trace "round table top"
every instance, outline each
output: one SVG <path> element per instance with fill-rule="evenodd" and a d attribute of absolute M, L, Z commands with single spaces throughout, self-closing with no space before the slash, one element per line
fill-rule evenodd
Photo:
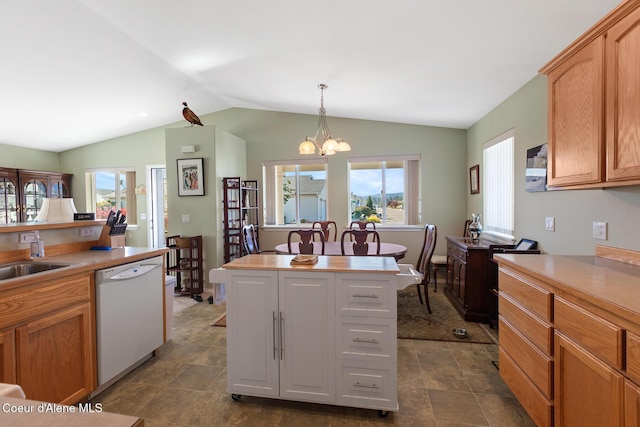
<path fill-rule="evenodd" d="M 379 256 L 391 256 L 398 260 L 403 258 L 407 251 L 407 247 L 398 244 L 390 243 L 381 243 Z M 334 241 L 325 242 L 325 255 L 342 255 L 340 242 Z M 289 254 L 287 242 L 278 245 L 274 248 L 276 253 L 281 254 Z M 314 246 L 314 254 L 321 255 L 321 242 L 312 242 Z M 345 245 L 345 256 L 352 256 L 353 252 L 352 245 Z M 299 248 L 297 240 L 296 242 L 292 242 L 292 254 L 298 254 Z M 369 255 L 376 255 L 376 245 L 369 243 Z"/>

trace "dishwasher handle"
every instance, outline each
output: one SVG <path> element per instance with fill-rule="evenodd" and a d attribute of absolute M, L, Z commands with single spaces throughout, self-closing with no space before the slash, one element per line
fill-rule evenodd
<path fill-rule="evenodd" d="M 145 274 L 154 269 L 160 267 L 159 265 L 146 264 L 128 268 L 112 276 L 110 276 L 106 279 L 115 281 L 118 280 L 127 280 L 138 277 Z"/>

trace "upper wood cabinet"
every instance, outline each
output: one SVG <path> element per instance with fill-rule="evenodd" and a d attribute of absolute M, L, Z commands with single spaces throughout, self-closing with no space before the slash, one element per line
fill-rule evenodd
<path fill-rule="evenodd" d="M 71 196 L 71 174 L 30 170 L 4 168 L 0 168 L 0 224 L 4 224 L 33 221 L 37 215 L 44 198 L 59 198 Z"/>
<path fill-rule="evenodd" d="M 622 3 L 586 33 L 540 70 L 548 76 L 548 141 L 549 145 L 548 182 L 550 187 L 599 187 L 640 184 L 640 2 L 635 0 Z"/>

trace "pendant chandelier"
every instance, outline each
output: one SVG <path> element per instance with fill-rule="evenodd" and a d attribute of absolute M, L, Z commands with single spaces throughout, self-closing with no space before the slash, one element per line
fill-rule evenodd
<path fill-rule="evenodd" d="M 334 138 L 329 130 L 326 119 L 326 111 L 323 104 L 323 92 L 328 86 L 322 83 L 317 86 L 321 91 L 321 104 L 319 110 L 319 118 L 317 131 L 313 137 L 307 137 L 299 146 L 299 154 L 315 154 L 317 148 L 320 155 L 322 156 L 335 154 L 338 151 L 350 151 L 351 149 L 348 143 L 342 138 Z"/>

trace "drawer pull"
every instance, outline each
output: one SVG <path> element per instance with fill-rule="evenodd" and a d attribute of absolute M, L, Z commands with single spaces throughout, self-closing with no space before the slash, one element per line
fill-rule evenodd
<path fill-rule="evenodd" d="M 366 388 L 373 389 L 379 389 L 380 387 L 374 383 L 370 384 L 361 384 L 360 382 L 356 382 L 354 385 L 354 387 Z"/>
<path fill-rule="evenodd" d="M 362 343 L 378 344 L 380 343 L 378 340 L 374 339 L 369 340 L 357 338 L 355 338 L 352 340 L 353 342 Z"/>
<path fill-rule="evenodd" d="M 379 298 L 379 296 L 374 294 L 374 295 L 355 294 L 354 295 L 353 293 L 353 297 L 360 298 L 371 298 L 375 299 Z"/>

